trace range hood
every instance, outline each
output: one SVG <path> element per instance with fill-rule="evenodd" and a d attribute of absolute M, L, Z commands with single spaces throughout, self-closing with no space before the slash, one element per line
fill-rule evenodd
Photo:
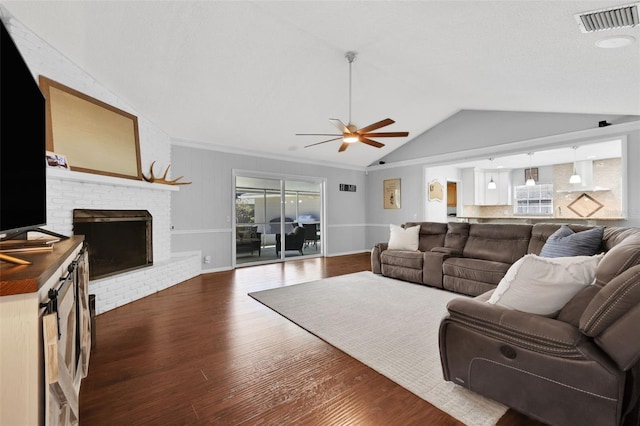
<path fill-rule="evenodd" d="M 593 160 L 575 161 L 575 170 L 581 179 L 581 183 L 575 184 L 571 184 L 567 181 L 563 188 L 556 191 L 560 193 L 577 192 L 586 192 L 607 191 L 611 189 L 595 185 L 594 186 L 593 171 Z"/>

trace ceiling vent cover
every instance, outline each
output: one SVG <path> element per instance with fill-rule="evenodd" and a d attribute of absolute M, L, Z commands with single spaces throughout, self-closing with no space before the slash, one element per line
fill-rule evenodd
<path fill-rule="evenodd" d="M 586 33 L 625 27 L 633 27 L 640 23 L 638 12 L 640 3 L 632 4 L 613 8 L 609 8 L 577 14 L 576 13 L 575 18 L 582 32 Z"/>

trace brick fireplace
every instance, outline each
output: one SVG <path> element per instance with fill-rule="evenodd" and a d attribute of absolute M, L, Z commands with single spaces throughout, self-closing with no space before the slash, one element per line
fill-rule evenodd
<path fill-rule="evenodd" d="M 140 180 L 125 179 L 53 168 L 47 168 L 47 224 L 45 228 L 64 235 L 73 235 L 73 209 L 102 209 L 147 210 L 153 218 L 152 241 L 153 264 L 146 267 L 90 280 L 89 291 L 96 296 L 96 313 L 101 313 L 118 307 L 184 281 L 201 273 L 201 255 L 199 251 L 184 253 L 173 253 L 171 249 L 171 193 L 180 190 L 174 186 L 148 183 Z M 137 116 L 138 120 L 141 165 L 147 171 L 154 161 L 164 168 L 171 163 L 171 141 L 168 134 L 108 88 L 63 55 L 16 19 L 0 4 L 0 13 L 35 79 L 40 75 L 44 75 L 108 104 Z"/>
<path fill-rule="evenodd" d="M 147 210 L 113 210 L 73 209 L 73 232 L 77 235 L 84 235 L 89 248 L 90 279 L 101 278 L 153 265 L 152 216 Z"/>
<path fill-rule="evenodd" d="M 96 310 L 97 314 L 110 310 L 177 284 L 201 273 L 201 252 L 171 253 L 171 193 L 180 189 L 172 186 L 50 168 L 47 171 L 47 224 L 46 228 L 65 235 L 72 235 L 74 231 L 74 210 L 82 211 L 83 221 L 92 215 L 97 216 L 97 220 L 114 220 L 119 215 L 145 216 L 135 219 L 140 227 L 144 228 L 145 239 L 149 239 L 144 262 L 151 261 L 143 267 L 125 267 L 125 271 L 111 272 L 90 279 L 89 292 L 96 295 Z M 131 228 L 125 228 L 124 232 L 126 236 L 120 238 L 131 242 Z M 95 243 L 89 237 L 85 236 L 90 245 L 90 254 Z M 152 221 L 152 226 L 147 227 L 147 214 Z M 125 222 L 132 218 L 123 217 Z M 90 271 L 95 268 L 90 266 Z"/>

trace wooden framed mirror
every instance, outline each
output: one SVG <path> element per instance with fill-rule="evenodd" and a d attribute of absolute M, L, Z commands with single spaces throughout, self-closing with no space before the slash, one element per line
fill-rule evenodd
<path fill-rule="evenodd" d="M 47 125 L 46 140 L 47 150 L 67 157 L 71 170 L 118 177 L 141 180 L 142 176 L 137 117 L 43 76 L 39 76 L 40 87 L 46 99 L 46 119 Z"/>

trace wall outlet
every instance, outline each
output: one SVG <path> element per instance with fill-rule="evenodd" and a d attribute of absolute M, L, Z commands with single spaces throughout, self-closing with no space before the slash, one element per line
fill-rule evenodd
<path fill-rule="evenodd" d="M 206 264 L 210 264 L 211 262 L 211 256 L 207 255 L 203 257 L 203 263 Z"/>

